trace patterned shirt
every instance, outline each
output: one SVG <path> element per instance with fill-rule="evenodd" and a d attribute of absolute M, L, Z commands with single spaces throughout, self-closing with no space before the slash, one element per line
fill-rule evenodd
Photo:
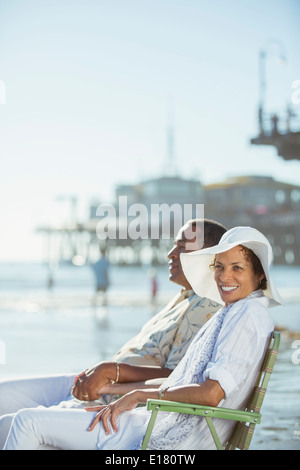
<path fill-rule="evenodd" d="M 185 290 L 172 299 L 170 303 L 160 312 L 148 321 L 137 335 L 126 343 L 121 349 L 113 358 L 113 360 L 127 363 L 135 365 L 154 365 L 168 368 L 172 370 L 175 368 L 184 355 L 191 341 L 199 330 L 214 313 L 220 308 L 219 304 L 206 298 L 201 298 L 195 294 L 192 290 L 187 291 Z"/>

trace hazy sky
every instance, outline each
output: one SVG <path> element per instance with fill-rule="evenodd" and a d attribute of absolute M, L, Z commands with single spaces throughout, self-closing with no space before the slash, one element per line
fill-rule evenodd
<path fill-rule="evenodd" d="M 0 84 L 5 85 L 5 103 L 0 103 L 0 149 L 1 161 L 0 184 L 1 197 L 0 216 L 1 235 L 0 260 L 41 259 L 42 241 L 34 235 L 34 227 L 57 214 L 57 221 L 66 214 L 67 203 L 57 203 L 57 196 L 78 195 L 82 219 L 86 216 L 89 202 L 94 198 L 103 201 L 111 200 L 116 185 L 162 175 L 167 166 L 167 125 L 172 120 L 175 132 L 175 161 L 178 172 L 186 177 L 198 177 L 203 184 L 220 181 L 231 175 L 252 174 L 270 175 L 279 180 L 300 184 L 299 161 L 286 162 L 278 156 L 274 148 L 250 146 L 249 139 L 257 134 L 257 108 L 259 96 L 258 54 L 261 49 L 267 50 L 266 71 L 267 90 L 266 107 L 269 111 L 283 110 L 291 101 L 293 80 L 300 80 L 300 0 L 119 0 L 0 0 Z M 287 57 L 286 65 L 280 68 L 277 59 L 281 51 Z M 294 107 L 300 115 L 300 103 Z"/>

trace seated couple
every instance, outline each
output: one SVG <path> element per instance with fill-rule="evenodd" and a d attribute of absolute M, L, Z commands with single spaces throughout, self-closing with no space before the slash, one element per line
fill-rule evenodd
<path fill-rule="evenodd" d="M 78 376 L 73 392 L 75 397 L 84 400 L 97 398 L 99 393 L 125 394 L 123 397 L 107 404 L 88 407 L 88 411 L 76 407 L 73 399 L 62 403 L 37 403 L 45 406 L 27 408 L 21 405 L 24 398 L 19 394 L 20 389 L 4 381 L 0 386 L 1 409 L 6 400 L 16 402 L 10 406 L 20 409 L 1 411 L 0 430 L 5 435 L 5 427 L 13 418 L 4 449 L 36 449 L 43 444 L 65 449 L 139 449 L 151 414 L 143 407 L 137 407 L 137 403 L 145 403 L 148 398 L 161 398 L 175 401 L 239 409 L 243 407 L 253 386 L 274 325 L 267 308 L 281 303 L 280 297 L 270 277 L 269 269 L 272 259 L 272 249 L 266 238 L 258 231 L 249 227 L 236 227 L 223 234 L 220 240 L 210 247 L 187 253 L 179 247 L 185 243 L 176 241 L 174 258 L 169 254 L 173 269 L 180 258 L 187 285 L 201 298 L 210 299 L 220 307 L 202 327 L 198 325 L 198 331 L 190 343 L 183 358 L 172 372 L 168 366 L 168 360 L 160 366 L 136 366 L 119 359 L 117 363 L 105 363 Z M 149 449 L 212 449 L 214 445 L 205 422 L 201 417 L 164 413 L 160 413 L 149 443 Z M 216 427 L 223 443 L 227 440 L 234 423 L 217 419 Z M 148 385 L 140 382 L 160 377 L 167 377 L 161 385 L 155 383 L 149 388 L 143 388 Z M 63 395 L 66 382 L 59 387 L 52 383 L 56 393 Z M 27 390 L 28 399 L 35 400 L 28 394 L 30 381 L 23 381 L 23 389 Z M 98 381 L 96 392 L 91 384 L 94 373 Z M 42 387 L 41 393 L 46 395 L 51 383 L 48 378 L 47 386 Z"/>

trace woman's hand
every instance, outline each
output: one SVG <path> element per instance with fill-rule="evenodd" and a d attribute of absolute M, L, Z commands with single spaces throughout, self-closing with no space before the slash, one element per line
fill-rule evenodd
<path fill-rule="evenodd" d="M 116 422 L 116 418 L 120 413 L 134 409 L 140 401 L 140 394 L 141 396 L 139 389 L 134 391 L 130 392 L 119 399 L 115 401 L 108 405 L 85 408 L 88 411 L 99 411 L 91 423 L 88 431 L 92 431 L 95 427 L 97 423 L 101 421 L 103 425 L 105 431 L 107 435 L 110 434 L 109 420 L 114 431 L 117 432 L 118 428 Z"/>

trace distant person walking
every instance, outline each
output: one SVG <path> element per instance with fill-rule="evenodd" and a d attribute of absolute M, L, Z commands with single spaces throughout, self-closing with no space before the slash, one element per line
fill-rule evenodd
<path fill-rule="evenodd" d="M 107 300 L 106 296 L 109 285 L 109 262 L 106 257 L 106 249 L 101 247 L 101 258 L 97 262 L 92 265 L 95 274 L 96 280 L 96 290 L 93 304 L 94 303 L 96 306 L 97 302 L 98 294 L 102 292 L 102 304 L 106 306 Z"/>
<path fill-rule="evenodd" d="M 157 275 L 155 270 L 151 270 L 150 274 L 151 280 L 151 304 L 155 306 L 156 304 L 156 299 L 158 290 L 158 286 Z"/>

